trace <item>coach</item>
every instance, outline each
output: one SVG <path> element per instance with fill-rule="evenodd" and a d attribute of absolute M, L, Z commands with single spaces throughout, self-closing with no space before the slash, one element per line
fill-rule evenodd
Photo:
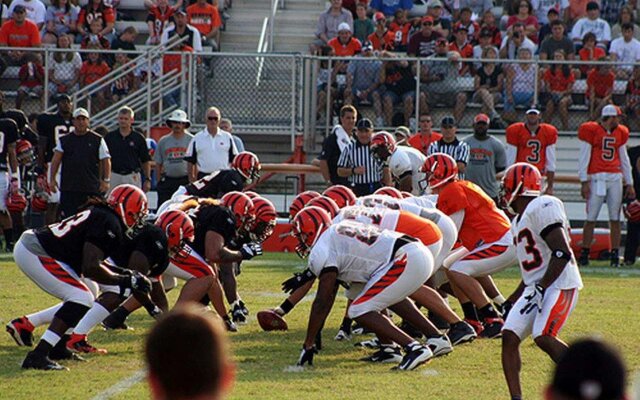
<path fill-rule="evenodd" d="M 119 109 L 118 116 L 118 122 L 119 128 L 108 133 L 104 138 L 111 155 L 112 172 L 110 186 L 110 190 L 121 184 L 131 184 L 137 187 L 141 187 L 141 180 L 140 173 L 142 172 L 145 178 L 143 190 L 147 193 L 150 189 L 151 184 L 150 175 L 150 156 L 143 133 L 133 128 L 134 112 L 130 107 L 124 106 Z"/>
<path fill-rule="evenodd" d="M 356 140 L 348 145 L 341 154 L 338 164 L 338 175 L 347 178 L 354 192 L 358 196 L 370 195 L 383 185 L 391 185 L 391 177 L 388 165 L 383 165 L 371 152 L 369 146 L 373 132 L 373 125 L 370 119 L 364 118 L 356 123 Z"/>

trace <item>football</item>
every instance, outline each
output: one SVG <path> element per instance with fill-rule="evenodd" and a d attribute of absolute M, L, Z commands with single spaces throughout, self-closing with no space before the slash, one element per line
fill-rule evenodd
<path fill-rule="evenodd" d="M 257 318 L 260 325 L 262 329 L 266 331 L 281 330 L 285 331 L 288 330 L 288 325 L 284 318 L 272 310 L 265 310 L 257 313 Z"/>

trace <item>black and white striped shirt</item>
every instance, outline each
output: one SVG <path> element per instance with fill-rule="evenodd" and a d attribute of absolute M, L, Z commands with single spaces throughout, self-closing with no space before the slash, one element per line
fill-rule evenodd
<path fill-rule="evenodd" d="M 466 165 L 468 164 L 470 153 L 470 149 L 468 144 L 455 138 L 452 142 L 448 143 L 441 139 L 439 141 L 433 142 L 430 145 L 427 152 L 427 155 L 430 155 L 434 153 L 444 153 L 449 155 L 453 158 L 458 162 L 464 163 Z M 464 174 L 459 172 L 459 178 L 464 180 Z"/>
<path fill-rule="evenodd" d="M 361 175 L 355 174 L 352 175 L 348 178 L 350 183 L 358 185 L 359 184 L 368 184 L 381 182 L 382 176 L 382 165 L 373 155 L 370 150 L 369 144 L 362 144 L 357 140 L 348 145 L 342 152 L 338 161 L 338 167 L 343 168 L 353 168 L 361 166 L 365 166 L 365 173 Z"/>

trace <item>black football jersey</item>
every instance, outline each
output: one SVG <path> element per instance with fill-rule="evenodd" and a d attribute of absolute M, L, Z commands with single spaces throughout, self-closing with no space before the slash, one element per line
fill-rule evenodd
<path fill-rule="evenodd" d="M 242 191 L 244 179 L 240 173 L 235 170 L 220 170 L 206 176 L 186 186 L 187 194 L 199 197 L 207 197 L 219 199 L 227 193 L 234 191 Z"/>
<path fill-rule="evenodd" d="M 0 169 L 8 170 L 8 146 L 15 143 L 18 138 L 18 133 L 17 124 L 12 119 L 6 118 L 0 118 Z"/>
<path fill-rule="evenodd" d="M 88 242 L 102 250 L 105 258 L 112 256 L 116 253 L 123 237 L 123 224 L 119 216 L 110 208 L 98 206 L 92 206 L 58 223 L 36 229 L 35 233 L 40 243 L 49 256 L 70 266 L 78 275 L 82 275 L 82 260 L 84 244 Z"/>
<path fill-rule="evenodd" d="M 234 214 L 228 208 L 214 205 L 201 205 L 196 209 L 195 213 L 191 214 L 195 229 L 195 236 L 192 248 L 200 255 L 205 257 L 205 237 L 207 232 L 212 231 L 220 234 L 223 238 L 226 244 L 232 242 L 236 236 L 236 222 Z"/>
<path fill-rule="evenodd" d="M 130 268 L 129 261 L 134 252 L 138 251 L 146 256 L 150 269 L 148 276 L 152 277 L 156 277 L 160 275 L 166 270 L 169 261 L 167 239 L 161 228 L 148 222 L 132 239 L 124 238 L 118 250 L 110 257 L 118 267 L 125 268 Z"/>
<path fill-rule="evenodd" d="M 45 150 L 45 161 L 50 162 L 52 158 L 54 149 L 59 141 L 60 137 L 67 135 L 75 129 L 71 119 L 67 120 L 61 115 L 58 113 L 42 113 L 37 120 L 37 127 L 39 136 L 47 138 L 47 144 Z"/>

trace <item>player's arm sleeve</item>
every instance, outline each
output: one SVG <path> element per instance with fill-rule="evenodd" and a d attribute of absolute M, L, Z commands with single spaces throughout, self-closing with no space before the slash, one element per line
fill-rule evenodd
<path fill-rule="evenodd" d="M 99 159 L 102 160 L 106 158 L 111 158 L 111 156 L 107 145 L 104 139 L 101 139 L 100 141 L 99 152 Z"/>
<path fill-rule="evenodd" d="M 460 144 L 456 149 L 456 161 L 464 163 L 465 165 L 468 164 L 470 155 L 470 146 L 465 142 L 460 142 Z"/>
<path fill-rule="evenodd" d="M 586 182 L 588 179 L 588 167 L 590 160 L 592 147 L 590 143 L 581 140 L 580 145 L 578 164 L 578 175 L 581 182 Z"/>
<path fill-rule="evenodd" d="M 506 147 L 506 165 L 512 165 L 515 163 L 517 152 L 517 147 L 507 142 Z"/>
<path fill-rule="evenodd" d="M 546 163 L 545 168 L 547 172 L 555 172 L 556 168 L 556 146 L 557 145 L 553 144 L 552 145 L 548 145 L 546 148 Z"/>
<path fill-rule="evenodd" d="M 453 220 L 455 224 L 457 229 L 460 230 L 461 227 L 464 220 L 465 212 L 464 208 L 448 216 Z"/>
<path fill-rule="evenodd" d="M 618 148 L 621 163 L 621 167 L 624 181 L 624 183 L 628 185 L 633 184 L 631 165 L 626 149 L 626 146 L 623 145 Z"/>
<path fill-rule="evenodd" d="M 62 142 L 63 141 L 59 140 L 54 149 L 55 152 L 64 153 L 63 147 L 62 146 Z"/>
<path fill-rule="evenodd" d="M 186 161 L 193 164 L 197 164 L 197 157 L 196 142 L 195 137 L 194 137 L 189 144 L 186 151 L 184 159 Z"/>

